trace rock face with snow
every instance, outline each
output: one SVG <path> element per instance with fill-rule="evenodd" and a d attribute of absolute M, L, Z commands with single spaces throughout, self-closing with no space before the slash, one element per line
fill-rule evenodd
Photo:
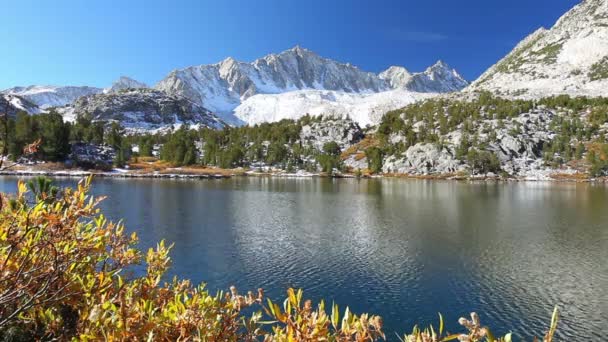
<path fill-rule="evenodd" d="M 119 121 L 126 129 L 145 130 L 151 130 L 160 129 L 172 126 L 193 125 L 204 127 L 221 128 L 226 124 L 208 110 L 182 97 L 167 94 L 161 91 L 149 89 L 128 89 L 117 93 L 97 94 L 79 98 L 70 108 L 71 114 L 73 118 L 83 115 L 90 115 L 93 120 L 112 121 Z"/>
<path fill-rule="evenodd" d="M 423 72 L 417 73 L 411 73 L 406 69 L 402 67 L 394 66 L 379 74 L 379 77 L 387 82 L 390 87 L 395 89 L 399 88 L 422 93 L 446 93 L 459 91 L 468 86 L 468 82 L 454 69 L 450 67 L 443 61 L 439 61 L 432 66 L 428 68 Z"/>
<path fill-rule="evenodd" d="M 376 99 L 369 98 L 368 95 L 399 89 L 415 92 L 444 92 L 457 91 L 468 85 L 456 72 L 443 63 L 439 63 L 429 68 L 424 72 L 410 75 L 406 70 L 390 69 L 380 75 L 363 71 L 353 65 L 340 63 L 320 56 L 309 50 L 300 47 L 296 47 L 278 54 L 270 54 L 251 63 L 240 62 L 230 58 L 216 64 L 196 66 L 174 71 L 156 85 L 156 89 L 183 96 L 219 114 L 228 121 L 254 123 L 273 121 L 286 117 L 295 118 L 305 115 L 305 111 L 281 116 L 273 115 L 290 106 L 294 100 L 305 102 L 310 98 L 310 103 L 298 108 L 311 111 L 320 107 L 319 102 L 334 102 L 336 105 L 321 106 L 331 111 L 336 107 L 347 108 L 354 102 L 363 102 L 367 99 L 375 100 L 386 99 L 389 103 L 394 101 L 391 96 L 381 96 Z M 291 94 L 287 96 L 274 96 L 260 97 L 246 104 L 247 100 L 260 94 L 269 95 Z M 382 106 L 391 104 L 371 102 L 368 107 Z M 373 121 L 367 118 L 358 122 L 364 124 Z M 410 83 L 403 81 L 410 76 Z M 233 116 L 233 111 L 238 119 Z"/>
<path fill-rule="evenodd" d="M 302 144 L 312 146 L 318 150 L 321 151 L 326 143 L 335 142 L 339 145 L 342 150 L 358 142 L 363 139 L 364 135 L 358 124 L 347 118 L 327 117 L 323 117 L 322 119 L 316 120 L 302 127 L 300 134 L 300 140 Z"/>
<path fill-rule="evenodd" d="M 548 30 L 541 28 L 519 43 L 512 52 L 483 74 L 467 90 L 487 90 L 499 94 L 532 98 L 560 94 L 595 96 L 608 96 L 608 0 L 584 0 L 560 18 L 554 26 Z"/>
<path fill-rule="evenodd" d="M 9 95 L 0 93 L 0 113 L 8 112 L 9 116 L 16 116 L 17 112 L 22 111 L 26 112 L 30 114 L 36 114 L 40 113 L 40 109 L 38 106 L 24 98 L 16 95 Z"/>
<path fill-rule="evenodd" d="M 71 103 L 80 97 L 88 95 L 101 93 L 103 90 L 99 88 L 84 86 L 39 86 L 20 87 L 16 87 L 4 90 L 2 93 L 7 94 L 16 95 L 36 105 L 41 109 L 45 109 L 51 107 L 57 107 L 64 106 Z"/>
<path fill-rule="evenodd" d="M 156 88 L 162 90 L 183 95 L 213 110 L 221 112 L 233 109 L 240 101 L 256 94 L 273 94 L 296 90 L 307 89 L 337 90 L 347 92 L 376 92 L 387 89 L 386 84 L 379 79 L 375 74 L 362 71 L 349 64 L 342 64 L 322 57 L 306 49 L 296 47 L 278 54 L 270 54 L 251 63 L 239 62 L 232 58 L 228 58 L 217 64 L 196 66 L 174 71 L 158 83 Z"/>
<path fill-rule="evenodd" d="M 132 89 L 149 88 L 146 84 L 125 76 L 121 76 L 119 79 L 114 82 L 110 88 L 104 89 L 104 93 L 113 93 L 118 92 L 122 90 Z"/>

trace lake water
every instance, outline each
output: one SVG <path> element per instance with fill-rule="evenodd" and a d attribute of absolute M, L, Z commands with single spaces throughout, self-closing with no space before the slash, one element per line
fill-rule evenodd
<path fill-rule="evenodd" d="M 111 196 L 102 206 L 106 215 L 114 219 L 123 218 L 128 228 L 138 233 L 143 247 L 153 246 L 160 238 L 175 243 L 171 274 L 206 282 L 211 289 L 226 289 L 233 284 L 243 291 L 263 287 L 269 297 L 281 301 L 287 287 L 304 287 L 307 299 L 334 301 L 357 312 L 372 312 L 383 316 L 388 337 L 410 330 L 415 323 L 437 325 L 437 312 L 443 312 L 449 331 L 460 331 L 456 320 L 474 310 L 480 314 L 482 322 L 502 334 L 510 332 L 529 341 L 532 333 L 540 335 L 547 329 L 553 307 L 558 304 L 562 315 L 558 336 L 567 341 L 601 341 L 608 337 L 608 186 L 586 184 L 518 183 L 475 183 L 389 179 L 357 180 L 253 178 L 242 177 L 224 180 L 138 180 L 100 179 L 94 180 L 94 192 Z M 14 191 L 17 177 L 2 177 L 0 181 L 0 191 Z M 75 179 L 59 179 L 60 185 L 74 185 Z"/>

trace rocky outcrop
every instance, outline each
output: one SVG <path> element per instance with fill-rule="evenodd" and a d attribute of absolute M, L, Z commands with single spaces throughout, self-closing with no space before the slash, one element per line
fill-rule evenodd
<path fill-rule="evenodd" d="M 225 123 L 208 110 L 182 97 L 167 94 L 161 91 L 149 89 L 128 89 L 117 93 L 99 94 L 79 98 L 71 107 L 71 116 L 76 117 L 83 115 L 90 115 L 93 120 L 110 121 L 119 121 L 126 129 L 151 130 L 162 129 L 170 126 L 193 125 L 202 127 L 221 128 Z"/>
<path fill-rule="evenodd" d="M 557 114 L 553 111 L 542 109 L 536 109 L 500 123 L 496 120 L 482 120 L 478 123 L 475 134 L 485 146 L 484 150 L 494 153 L 500 162 L 500 169 L 510 175 L 524 177 L 546 168 L 543 161 L 543 148 L 555 137 L 555 133 L 551 130 L 551 122 Z M 419 143 L 410 147 L 402 154 L 389 156 L 384 159 L 383 172 L 390 173 L 402 173 L 416 175 L 452 174 L 465 171 L 474 174 L 476 170 L 471 170 L 466 161 L 467 155 L 456 158 L 456 151 L 462 142 L 463 136 L 461 127 L 440 138 L 445 142 L 440 148 L 437 144 L 425 143 Z M 389 137 L 390 144 L 398 144 L 406 141 L 405 137 L 400 135 L 393 135 Z"/>
<path fill-rule="evenodd" d="M 106 145 L 100 145 L 84 143 L 76 143 L 71 145 L 71 153 L 69 157 L 69 163 L 79 167 L 107 170 L 111 169 L 117 152 L 111 147 Z"/>
<path fill-rule="evenodd" d="M 349 169 L 353 171 L 360 170 L 364 170 L 368 168 L 368 161 L 365 155 L 356 154 L 348 156 L 343 162 L 344 166 Z"/>
<path fill-rule="evenodd" d="M 516 175 L 522 175 L 527 173 L 542 166 L 543 149 L 544 145 L 550 142 L 555 135 L 550 128 L 550 124 L 555 114 L 552 111 L 540 110 L 521 115 L 512 121 L 507 123 L 505 128 L 496 128 L 496 140 L 489 142 L 488 150 L 493 151 L 498 157 L 501 162 L 502 169 L 509 174 Z"/>
<path fill-rule="evenodd" d="M 453 174 L 466 169 L 464 163 L 455 159 L 452 151 L 446 148 L 437 146 L 429 143 L 419 143 L 408 148 L 406 152 L 401 155 L 391 156 L 385 160 L 382 168 L 384 173 L 395 173 L 415 175 Z"/>
<path fill-rule="evenodd" d="M 360 141 L 365 136 L 358 124 L 349 119 L 325 117 L 302 126 L 300 134 L 300 140 L 303 145 L 310 145 L 320 151 L 323 149 L 324 144 L 334 141 L 340 146 L 342 150 Z"/>

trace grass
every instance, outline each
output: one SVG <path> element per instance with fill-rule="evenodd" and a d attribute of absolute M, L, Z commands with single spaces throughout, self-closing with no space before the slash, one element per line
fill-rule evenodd
<path fill-rule="evenodd" d="M 520 49 L 513 54 L 507 57 L 504 61 L 497 65 L 496 71 L 504 73 L 513 73 L 519 70 L 519 69 L 527 60 L 522 56 L 539 41 L 544 35 L 539 35 L 536 39 L 532 40 Z M 493 75 L 489 75 L 488 78 L 492 76 Z"/>
<path fill-rule="evenodd" d="M 588 181 L 589 179 L 589 174 L 587 173 L 578 172 L 573 174 L 567 173 L 558 173 L 550 175 L 550 178 L 557 181 L 572 181 L 581 182 Z"/>
<path fill-rule="evenodd" d="M 245 173 L 245 169 L 225 169 L 213 167 L 209 167 L 200 165 L 194 165 L 179 167 L 165 161 L 157 160 L 156 158 L 148 157 L 141 158 L 141 157 L 136 160 L 129 161 L 129 169 L 137 173 L 152 173 L 157 172 L 161 174 L 206 175 L 214 175 L 219 174 L 224 176 L 241 175 Z"/>

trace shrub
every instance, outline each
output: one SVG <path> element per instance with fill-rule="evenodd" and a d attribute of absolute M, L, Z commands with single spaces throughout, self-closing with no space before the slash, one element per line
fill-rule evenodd
<path fill-rule="evenodd" d="M 366 157 L 367 157 L 369 171 L 373 173 L 378 173 L 382 171 L 383 157 L 383 153 L 381 149 L 377 147 L 369 147 L 365 152 Z"/>
<path fill-rule="evenodd" d="M 608 57 L 604 57 L 604 58 L 592 65 L 588 74 L 588 78 L 589 77 L 591 81 L 594 81 L 608 78 Z"/>
<path fill-rule="evenodd" d="M 475 149 L 469 149 L 467 156 L 467 162 L 474 172 L 484 174 L 489 172 L 498 173 L 501 171 L 500 162 L 498 158 L 494 153 L 487 151 L 479 151 Z"/>
<path fill-rule="evenodd" d="M 303 299 L 303 290 L 289 289 L 282 306 L 270 300 L 263 302 L 263 290 L 241 296 L 234 286 L 229 291 L 212 294 L 202 285 L 195 286 L 188 281 L 175 278 L 169 282 L 162 282 L 170 263 L 169 252 L 171 247 L 162 242 L 144 254 L 136 249 L 137 235 L 126 235 L 123 225 L 108 222 L 96 207 L 102 199 L 89 196 L 90 179 L 79 183 L 76 189 L 57 190 L 47 180 L 36 180 L 29 185 L 35 192 L 29 197 L 26 184 L 20 182 L 15 197 L 0 196 L 0 320 L 0 340 L 78 340 L 219 341 L 374 341 L 385 338 L 380 317 L 366 314 L 356 315 L 347 309 L 342 313 L 335 304 L 327 311 L 324 301 L 314 307 L 311 301 Z M 404 341 L 445 341 L 458 339 L 462 341 L 510 341 L 510 335 L 495 340 L 489 329 L 480 325 L 478 317 L 473 313 L 471 322 L 461 318 L 461 324 L 469 331 L 464 334 L 443 336 L 443 323 L 441 319 L 439 329 L 415 330 L 404 337 Z M 145 260 L 146 269 L 142 276 L 135 277 L 126 276 L 130 267 Z M 544 340 L 551 341 L 557 322 L 556 311 L 550 329 Z"/>

